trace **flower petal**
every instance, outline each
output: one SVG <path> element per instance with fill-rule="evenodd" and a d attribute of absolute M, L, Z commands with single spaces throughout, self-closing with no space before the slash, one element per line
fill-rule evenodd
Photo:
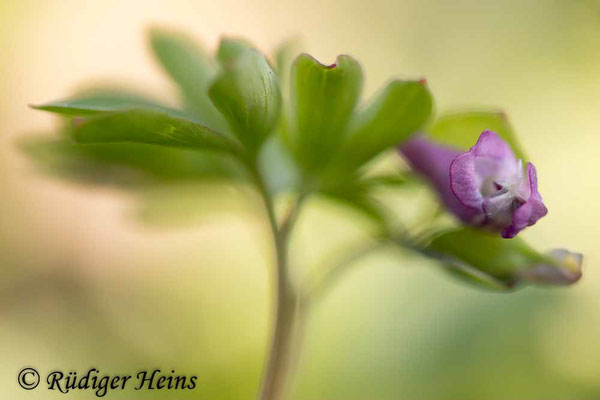
<path fill-rule="evenodd" d="M 530 195 L 527 201 L 514 212 L 511 224 L 502 233 L 503 238 L 513 238 L 523 229 L 536 223 L 536 221 L 546 215 L 548 211 L 546 207 L 543 203 L 542 198 L 538 191 L 537 182 L 537 175 L 536 170 L 533 164 L 529 163 L 527 165 L 527 173 L 529 185 Z"/>
<path fill-rule="evenodd" d="M 469 207 L 462 204 L 452 192 L 450 185 L 449 169 L 452 161 L 461 153 L 455 149 L 434 143 L 421 136 L 416 136 L 404 142 L 399 148 L 400 152 L 408 162 L 411 168 L 426 178 L 433 186 L 448 209 L 466 223 L 480 223 L 483 218 L 480 209 Z"/>
<path fill-rule="evenodd" d="M 514 175 L 518 172 L 518 163 L 510 146 L 498 135 L 494 132 L 487 130 L 482 132 L 477 142 L 469 151 L 458 156 L 450 165 L 450 184 L 453 192 L 461 203 L 469 207 L 483 209 L 484 190 L 493 191 L 491 177 L 503 180 Z M 490 185 L 490 189 L 485 188 Z"/>
<path fill-rule="evenodd" d="M 451 163 L 449 167 L 449 173 L 450 189 L 462 205 L 478 209 L 482 209 L 483 197 L 479 189 L 480 185 L 475 173 L 476 157 L 473 151 L 469 151 L 456 157 Z"/>
<path fill-rule="evenodd" d="M 497 160 L 509 160 L 513 161 L 516 160 L 513 152 L 510 146 L 495 132 L 488 130 L 483 131 L 475 145 L 469 150 L 477 155 L 475 156 L 488 157 Z"/>

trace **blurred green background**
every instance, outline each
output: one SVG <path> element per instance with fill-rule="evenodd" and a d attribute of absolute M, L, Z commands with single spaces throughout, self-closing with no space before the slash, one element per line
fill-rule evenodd
<path fill-rule="evenodd" d="M 91 365 L 106 373 L 130 373 L 155 367 L 199 376 L 199 389 L 189 392 L 110 392 L 107 398 L 148 398 L 249 399 L 255 396 L 269 332 L 271 250 L 260 214 L 227 187 L 199 196 L 197 219 L 183 228 L 174 226 L 171 199 L 162 199 L 141 211 L 162 221 L 162 225 L 139 223 L 134 200 L 112 189 L 76 186 L 45 177 L 15 147 L 19 137 L 56 128 L 57 118 L 27 108 L 27 104 L 67 96 L 82 83 L 115 80 L 175 99 L 175 90 L 152 60 L 145 38 L 147 28 L 155 24 L 187 30 L 213 50 L 221 34 L 246 36 L 267 52 L 289 37 L 300 37 L 305 49 L 327 64 L 339 53 L 352 54 L 363 63 L 368 96 L 390 77 L 426 77 L 440 111 L 464 108 L 502 108 L 507 112 L 538 171 L 541 191 L 550 215 L 522 235 L 540 249 L 563 247 L 585 253 L 583 281 L 567 289 L 527 289 L 511 294 L 489 293 L 463 285 L 440 272 L 437 266 L 403 254 L 380 252 L 359 262 L 318 306 L 311 318 L 293 393 L 293 399 L 600 399 L 600 306 L 598 271 L 600 224 L 600 138 L 597 133 L 600 116 L 600 2 L 594 0 L 412 1 L 221 0 L 217 2 L 184 0 L 0 1 L 0 244 L 0 397 L 13 399 L 64 398 L 41 387 L 28 393 L 16 384 L 17 371 L 30 364 L 44 373 L 54 369 L 86 371 Z M 361 221 L 326 204 L 311 202 L 296 233 L 292 252 L 298 272 L 309 267 L 333 246 L 359 234 Z M 92 392 L 74 392 L 69 398 L 93 398 Z"/>

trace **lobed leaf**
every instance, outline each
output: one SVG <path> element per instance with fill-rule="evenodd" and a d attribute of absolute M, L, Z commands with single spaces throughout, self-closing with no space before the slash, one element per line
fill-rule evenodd
<path fill-rule="evenodd" d="M 255 48 L 254 46 L 245 40 L 237 38 L 223 37 L 220 42 L 217 53 L 217 59 L 222 66 L 226 66 L 233 62 L 247 51 Z"/>
<path fill-rule="evenodd" d="M 224 70 L 211 86 L 209 91 L 210 97 L 214 104 L 226 118 L 233 132 L 244 145 L 255 153 L 277 124 L 280 115 L 281 99 L 277 77 L 262 54 L 252 48 L 238 54 L 235 59 L 224 67 Z"/>
<path fill-rule="evenodd" d="M 131 110 L 98 116 L 84 121 L 73 129 L 72 136 L 79 143 L 113 143 L 128 142 L 154 144 L 168 146 L 211 149 L 234 152 L 236 148 L 235 143 L 228 138 L 204 126 L 185 119 L 176 118 L 165 113 L 151 110 Z"/>
<path fill-rule="evenodd" d="M 358 62 L 351 57 L 346 55 L 337 56 L 336 63 L 329 66 L 322 65 L 309 55 L 303 54 L 296 59 L 293 65 L 291 75 L 291 104 L 289 128 L 283 132 L 286 144 L 290 147 L 298 163 L 308 172 L 316 172 L 323 169 L 328 163 L 334 153 L 341 144 L 346 134 L 348 121 L 359 99 L 362 90 L 363 78 L 362 70 Z"/>
<path fill-rule="evenodd" d="M 429 136 L 441 143 L 463 150 L 467 150 L 474 145 L 482 132 L 487 129 L 498 133 L 512 148 L 517 158 L 526 159 L 526 156 L 519 144 L 513 129 L 504 113 L 500 112 L 463 112 L 459 113 L 448 114 L 437 119 L 428 130 Z"/>
<path fill-rule="evenodd" d="M 348 137 L 342 148 L 338 163 L 347 168 L 358 167 L 387 149 L 397 145 L 423 126 L 431 114 L 433 103 L 431 94 L 425 85 L 418 81 L 392 81 L 379 93 L 372 99 L 368 105 L 353 118 L 350 125 Z"/>
<path fill-rule="evenodd" d="M 294 37 L 287 39 L 278 45 L 273 52 L 274 56 L 274 60 L 276 67 L 276 71 L 279 77 L 289 72 L 293 63 L 295 55 L 296 54 L 300 53 L 301 43 L 299 38 Z"/>
<path fill-rule="evenodd" d="M 414 183 L 416 180 L 412 176 L 398 172 L 394 174 L 380 174 L 369 176 L 364 177 L 360 179 L 361 184 L 367 187 L 385 186 L 386 187 L 402 187 L 408 184 Z"/>
<path fill-rule="evenodd" d="M 64 140 L 50 140 L 45 138 L 37 139 L 33 138 L 21 143 L 24 150 L 45 170 L 53 174 L 81 183 L 110 184 L 132 188 L 163 182 L 188 181 L 200 181 L 208 179 L 247 180 L 248 174 L 244 167 L 232 155 L 205 150 L 193 150 L 138 143 L 114 143 L 80 144 Z"/>
<path fill-rule="evenodd" d="M 77 94 L 69 98 L 49 102 L 37 105 L 31 105 L 32 108 L 64 115 L 67 116 L 91 116 L 104 113 L 129 110 L 134 109 L 150 109 L 163 111 L 176 116 L 184 116 L 184 112 L 172 109 L 144 96 L 135 93 L 120 89 L 96 89 Z"/>
<path fill-rule="evenodd" d="M 149 33 L 150 42 L 154 55 L 164 69 L 178 85 L 186 105 L 196 116 L 199 122 L 215 130 L 224 132 L 227 126 L 226 122 L 210 101 L 208 94 L 208 88 L 218 72 L 218 66 L 194 40 L 184 34 L 172 32 L 160 29 L 152 29 Z"/>
<path fill-rule="evenodd" d="M 280 84 L 282 95 L 286 102 L 289 100 L 290 76 L 291 68 L 296 54 L 300 53 L 301 44 L 298 38 L 291 38 L 280 44 L 274 51 L 274 58 L 275 70 L 280 82 Z M 289 110 L 282 110 L 286 112 Z"/>
<path fill-rule="evenodd" d="M 321 188 L 320 193 L 331 199 L 336 201 L 345 206 L 357 211 L 362 215 L 370 219 L 380 229 L 381 233 L 388 231 L 388 221 L 380 203 L 375 198 L 372 194 L 371 190 L 373 186 L 370 182 L 365 181 L 352 177 L 352 179 L 341 181 L 336 185 L 331 185 Z"/>

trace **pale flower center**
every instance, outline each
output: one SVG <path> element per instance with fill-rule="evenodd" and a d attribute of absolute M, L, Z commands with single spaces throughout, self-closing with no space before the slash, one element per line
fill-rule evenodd
<path fill-rule="evenodd" d="M 529 196 L 528 189 L 528 184 L 524 176 L 521 159 L 513 163 L 497 164 L 495 168 L 488 168 L 486 172 L 491 173 L 481 181 L 480 191 L 484 199 L 484 211 L 487 217 L 491 219 L 497 224 L 501 226 L 506 226 L 510 223 L 514 210 L 524 204 Z M 489 167 L 489 159 L 485 162 Z"/>

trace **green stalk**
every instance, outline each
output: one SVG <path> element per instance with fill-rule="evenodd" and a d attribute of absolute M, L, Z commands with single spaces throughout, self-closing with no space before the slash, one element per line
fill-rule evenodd
<path fill-rule="evenodd" d="M 254 173 L 260 193 L 266 209 L 275 246 L 276 259 L 275 278 L 275 298 L 276 298 L 272 338 L 265 368 L 263 373 L 262 384 L 258 399 L 263 400 L 283 400 L 286 396 L 291 374 L 294 366 L 294 356 L 297 352 L 298 344 L 295 340 L 295 332 L 298 326 L 298 312 L 299 298 L 290 280 L 288 262 L 288 252 L 289 236 L 295 222 L 302 197 L 298 199 L 280 226 L 278 226 L 275 214 L 273 202 L 259 173 L 255 169 Z"/>

